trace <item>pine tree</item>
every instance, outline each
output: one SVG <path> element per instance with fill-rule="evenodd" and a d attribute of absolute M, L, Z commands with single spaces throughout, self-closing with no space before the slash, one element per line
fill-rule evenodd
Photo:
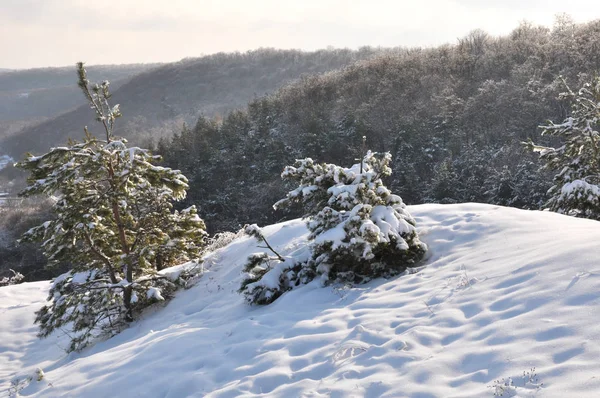
<path fill-rule="evenodd" d="M 590 83 L 586 83 L 576 94 L 567 85 L 567 92 L 561 94 L 561 98 L 567 99 L 572 101 L 571 115 L 561 124 L 550 123 L 542 127 L 544 135 L 551 135 L 560 138 L 563 144 L 557 148 L 535 145 L 531 142 L 527 143 L 529 148 L 540 153 L 540 157 L 546 168 L 559 171 L 554 178 L 554 184 L 548 192 L 551 197 L 547 204 L 550 209 L 557 212 L 585 218 L 600 220 L 600 77 L 596 76 Z"/>
<path fill-rule="evenodd" d="M 331 164 L 316 164 L 309 158 L 297 161 L 296 165 L 285 167 L 282 178 L 300 185 L 274 206 L 280 207 L 299 202 L 303 205 L 312 243 L 311 249 L 317 272 L 327 280 L 360 283 L 375 277 L 397 273 L 413 265 L 421 259 L 426 250 L 426 245 L 419 240 L 414 221 L 400 197 L 391 193 L 383 183 L 382 179 L 391 175 L 391 155 L 387 153 L 380 154 L 369 151 L 359 164 L 346 168 Z"/>
<path fill-rule="evenodd" d="M 205 234 L 205 226 L 193 206 L 180 212 L 173 211 L 172 201 L 184 199 L 188 186 L 186 177 L 177 170 L 153 165 L 161 159 L 143 148 L 127 146 L 127 141 L 114 135 L 115 120 L 121 115 L 119 105 L 110 106 L 109 82 L 90 84 L 82 63 L 77 63 L 77 69 L 80 87 L 104 130 L 104 139 L 95 138 L 86 129 L 84 142 L 70 142 L 67 146 L 53 148 L 42 156 L 27 155 L 17 166 L 31 173 L 22 196 L 45 194 L 53 197 L 56 218 L 26 232 L 23 239 L 40 241 L 50 263 L 57 263 L 66 258 L 73 266 L 72 271 L 56 279 L 50 291 L 49 303 L 38 312 L 36 320 L 40 325 L 40 336 L 45 337 L 58 328 L 71 324 L 73 332 L 70 350 L 78 350 L 86 346 L 98 335 L 115 333 L 132 321 L 137 313 L 151 303 L 169 296 L 176 286 L 158 273 L 162 268 L 198 257 Z"/>
<path fill-rule="evenodd" d="M 391 193 L 384 185 L 382 179 L 391 175 L 391 155 L 374 153 L 369 151 L 360 163 L 347 168 L 325 163 L 319 164 L 308 158 L 296 161 L 296 165 L 285 167 L 281 177 L 296 184 L 297 188 L 289 192 L 286 198 L 276 203 L 275 207 L 280 208 L 298 204 L 302 206 L 309 231 L 310 253 L 306 259 L 303 254 L 287 257 L 258 253 L 249 258 L 245 268 L 246 273 L 240 289 L 249 303 L 268 304 L 285 292 L 300 284 L 307 283 L 319 275 L 323 283 L 363 283 L 380 276 L 392 276 L 416 265 L 428 248 L 419 240 L 414 221 L 400 197 Z M 252 226 L 245 231 L 274 252 L 258 227 Z"/>

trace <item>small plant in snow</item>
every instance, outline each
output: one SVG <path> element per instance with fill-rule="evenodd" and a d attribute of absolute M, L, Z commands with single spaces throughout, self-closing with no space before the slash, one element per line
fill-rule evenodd
<path fill-rule="evenodd" d="M 494 381 L 493 385 L 487 386 L 493 389 L 493 396 L 502 396 L 511 397 L 517 395 L 517 388 L 521 388 L 525 390 L 538 390 L 543 387 L 543 383 L 540 383 L 535 367 L 533 367 L 529 370 L 523 372 L 522 379 L 519 381 L 517 377 L 517 385 L 511 377 L 499 379 Z"/>
<path fill-rule="evenodd" d="M 45 376 L 44 372 L 41 368 L 37 368 L 34 373 L 25 377 L 19 377 L 12 380 L 10 386 L 8 390 L 8 397 L 12 398 L 20 396 L 20 392 L 30 384 L 33 380 L 40 382 L 44 380 Z"/>
<path fill-rule="evenodd" d="M 245 235 L 244 229 L 241 229 L 237 232 L 230 232 L 228 231 L 217 233 L 213 236 L 207 239 L 206 242 L 205 252 L 212 252 L 222 248 L 230 244 L 234 240 L 240 237 Z"/>
<path fill-rule="evenodd" d="M 36 381 L 40 382 L 41 381 L 44 379 L 45 375 L 42 369 L 41 368 L 37 368 L 35 372 L 35 377 Z"/>
<path fill-rule="evenodd" d="M 516 394 L 516 388 L 514 385 L 512 378 L 508 377 L 509 378 L 504 378 L 497 380 L 495 380 L 493 385 L 488 386 L 493 389 L 493 396 L 497 396 L 499 397 L 504 396 L 511 397 Z"/>
<path fill-rule="evenodd" d="M 28 377 L 24 378 L 16 378 L 11 381 L 10 386 L 7 391 L 8 395 L 9 398 L 15 398 L 20 396 L 20 392 L 31 382 L 32 378 Z"/>
<path fill-rule="evenodd" d="M 273 206 L 278 209 L 298 202 L 304 206 L 311 243 L 311 258 L 293 261 L 281 258 L 276 259 L 280 264 L 272 266 L 273 259 L 262 253 L 251 259 L 246 269 L 252 277 L 245 280 L 244 285 L 251 283 L 253 288 L 264 285 L 271 289 L 270 297 L 281 295 L 280 286 L 276 283 L 282 275 L 287 282 L 305 283 L 320 275 L 322 283 L 364 283 L 376 277 L 395 275 L 416 264 L 426 251 L 426 245 L 420 242 L 415 227 L 415 222 L 408 212 L 400 197 L 391 193 L 381 181 L 391 174 L 390 163 L 392 155 L 368 152 L 360 164 L 345 168 L 331 164 L 315 164 L 311 158 L 296 161 L 296 165 L 285 167 L 281 177 L 299 185 L 284 198 Z M 265 240 L 258 232 L 251 230 L 251 234 L 261 241 Z M 262 281 L 268 275 L 268 281 Z M 242 291 L 246 290 L 243 284 Z"/>
<path fill-rule="evenodd" d="M 465 266 L 461 265 L 462 274 L 459 277 L 457 287 L 461 289 L 469 287 L 471 287 L 473 282 L 476 279 L 471 279 L 468 274 Z"/>
<path fill-rule="evenodd" d="M 535 387 L 537 389 L 543 387 L 543 383 L 539 383 L 539 378 L 536 372 L 536 368 L 532 367 L 530 370 L 526 371 L 523 372 L 523 379 L 525 386 L 531 387 Z"/>
<path fill-rule="evenodd" d="M 13 285 L 15 285 L 24 282 L 25 276 L 20 273 L 10 269 L 10 270 L 13 274 L 12 276 L 8 277 L 4 277 L 0 279 L 0 287 L 4 286 Z"/>

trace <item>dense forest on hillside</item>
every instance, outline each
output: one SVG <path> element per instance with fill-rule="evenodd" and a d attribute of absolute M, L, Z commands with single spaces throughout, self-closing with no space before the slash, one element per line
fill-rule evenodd
<path fill-rule="evenodd" d="M 574 87 L 600 69 L 600 21 L 577 25 L 567 17 L 560 17 L 552 29 L 524 23 L 506 37 L 493 37 L 480 30 L 471 33 L 454 44 L 428 49 L 401 49 L 322 75 L 305 77 L 271 94 L 253 100 L 244 111 L 233 111 L 221 119 L 200 118 L 195 125 L 186 128 L 170 140 L 163 139 L 157 148 L 168 166 L 181 169 L 190 179 L 191 189 L 185 204 L 197 204 L 211 231 L 232 230 L 247 222 L 272 223 L 286 215 L 272 211 L 271 204 L 284 196 L 286 189 L 279 176 L 283 166 L 308 155 L 318 161 L 349 164 L 360 155 L 361 136 L 367 136 L 368 149 L 392 152 L 394 173 L 387 184 L 409 204 L 428 202 L 484 202 L 530 209 L 540 208 L 546 200 L 545 193 L 550 186 L 551 175 L 540 170 L 536 156 L 523 150 L 522 142 L 530 138 L 540 142 L 538 126 L 549 119 L 560 121 L 567 115 L 568 105 L 556 98 L 565 88 L 559 76 Z"/>
<path fill-rule="evenodd" d="M 199 58 L 185 59 L 179 62 L 164 65 L 139 74 L 117 89 L 113 88 L 113 100 L 123 105 L 124 115 L 117 128 L 117 133 L 124 135 L 131 141 L 144 143 L 165 135 L 169 136 L 185 122 L 193 122 L 199 115 L 216 116 L 245 105 L 255 97 L 264 95 L 305 74 L 316 74 L 340 68 L 359 60 L 365 59 L 382 50 L 365 48 L 359 51 L 334 49 L 309 52 L 286 50 L 264 49 L 242 53 L 221 53 Z M 66 141 L 69 137 L 76 138 L 81 136 L 83 125 L 93 125 L 94 118 L 86 104 L 76 109 L 38 125 L 27 127 L 0 142 L 0 149 L 18 159 L 27 151 L 36 153 Z M 83 100 L 77 91 L 71 72 L 72 97 L 83 104 Z M 94 80 L 96 72 L 90 75 Z M 111 80 L 109 76 L 101 79 Z"/>
<path fill-rule="evenodd" d="M 73 67 L 62 67 L 58 68 L 42 68 L 12 71 L 0 71 L 0 120 L 0 137 L 10 135 L 24 127 L 47 118 L 51 118 L 81 105 L 82 99 L 77 89 Z M 115 88 L 123 83 L 132 76 L 158 65 L 148 64 L 90 66 L 90 75 L 96 80 L 109 79 Z"/>

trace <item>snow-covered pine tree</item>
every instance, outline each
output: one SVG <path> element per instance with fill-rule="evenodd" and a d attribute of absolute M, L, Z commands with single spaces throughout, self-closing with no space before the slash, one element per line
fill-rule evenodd
<path fill-rule="evenodd" d="M 67 146 L 53 148 L 41 157 L 29 155 L 15 166 L 29 171 L 28 185 L 20 195 L 25 196 L 43 194 L 53 196 L 56 218 L 26 232 L 23 240 L 39 240 L 50 263 L 66 260 L 73 265 L 73 270 L 54 280 L 48 303 L 37 314 L 36 322 L 40 324 L 40 337 L 46 337 L 58 328 L 72 327 L 70 350 L 80 350 L 98 336 L 116 334 L 145 307 L 168 296 L 175 288 L 174 283 L 156 272 L 165 267 L 198 257 L 206 234 L 204 222 L 199 218 L 194 206 L 179 212 L 173 210 L 172 202 L 186 197 L 187 178 L 178 171 L 154 165 L 160 159 L 145 149 L 127 146 L 125 139 L 113 135 L 115 121 L 121 114 L 118 106 L 110 106 L 109 83 L 91 84 L 88 80 L 82 63 L 77 63 L 77 69 L 80 86 L 104 131 L 103 139 L 95 138 L 86 129 L 84 142 L 70 142 Z"/>
<path fill-rule="evenodd" d="M 529 148 L 539 153 L 545 168 L 558 171 L 554 178 L 554 184 L 548 192 L 551 197 L 546 205 L 554 211 L 575 216 L 600 220 L 600 77 L 596 76 L 591 82 L 585 83 L 581 89 L 575 93 L 565 84 L 567 92 L 561 94 L 561 98 L 567 99 L 572 102 L 571 115 L 560 124 L 550 123 L 541 127 L 544 135 L 551 135 L 559 137 L 564 144 L 556 148 L 536 145 L 531 142 L 527 143 Z"/>
<path fill-rule="evenodd" d="M 382 178 L 389 176 L 391 155 L 368 152 L 361 163 L 347 169 L 333 164 L 318 164 L 309 158 L 297 160 L 295 166 L 286 166 L 281 177 L 297 184 L 297 188 L 288 193 L 287 197 L 274 205 L 277 209 L 299 202 L 303 206 L 311 241 L 309 259 L 270 259 L 265 252 L 250 258 L 245 269 L 247 273 L 240 290 L 249 302 L 262 304 L 271 302 L 283 292 L 300 283 L 306 283 L 320 274 L 322 282 L 362 283 L 376 277 L 397 274 L 414 265 L 421 259 L 428 247 L 419 240 L 414 221 L 400 197 L 391 193 L 382 182 Z"/>
<path fill-rule="evenodd" d="M 303 205 L 312 242 L 312 255 L 319 274 L 329 281 L 365 282 L 375 277 L 397 273 L 415 264 L 426 252 L 426 245 L 419 240 L 414 221 L 400 197 L 391 193 L 383 184 L 382 179 L 391 175 L 391 155 L 387 153 L 380 154 L 369 151 L 360 164 L 347 168 L 331 164 L 316 164 L 309 158 L 297 161 L 295 166 L 289 166 L 284 169 L 282 177 L 299 185 L 282 200 L 275 204 L 276 208 L 298 202 Z"/>

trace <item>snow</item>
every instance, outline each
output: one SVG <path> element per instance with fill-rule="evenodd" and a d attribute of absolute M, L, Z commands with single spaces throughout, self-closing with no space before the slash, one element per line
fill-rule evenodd
<path fill-rule="evenodd" d="M 253 286 L 264 286 L 271 289 L 277 289 L 280 283 L 280 278 L 283 272 L 291 266 L 286 262 L 282 262 L 276 264 L 262 277 L 260 281 L 253 283 L 248 284 L 248 290 L 252 290 Z"/>
<path fill-rule="evenodd" d="M 314 244 L 323 244 L 327 242 L 332 242 L 332 250 L 336 249 L 340 246 L 344 244 L 343 240 L 346 236 L 345 228 L 345 223 L 342 222 L 334 227 L 327 230 L 317 236 L 314 240 Z"/>
<path fill-rule="evenodd" d="M 262 233 L 260 227 L 256 224 L 250 224 L 252 225 L 247 225 L 245 226 L 245 230 L 246 234 L 251 235 L 259 236 Z"/>
<path fill-rule="evenodd" d="M 583 180 L 578 179 L 571 182 L 565 183 L 561 189 L 561 195 L 566 196 L 576 195 L 580 197 L 583 195 L 589 195 L 593 197 L 597 197 L 600 196 L 600 187 L 597 185 L 590 184 Z"/>
<path fill-rule="evenodd" d="M 187 262 L 176 266 L 164 269 L 158 272 L 161 275 L 165 277 L 171 281 L 176 281 L 180 276 L 183 273 L 191 271 L 195 268 L 203 265 L 201 263 L 200 265 L 192 260 L 191 262 Z"/>
<path fill-rule="evenodd" d="M 390 280 L 381 279 L 355 287 L 321 287 L 319 280 L 292 290 L 267 307 L 249 307 L 237 291 L 246 259 L 260 244 L 252 237 L 242 237 L 206 258 L 206 272 L 199 282 L 119 335 L 76 354 L 65 355 L 66 336 L 53 335 L 42 341 L 35 337 L 34 312 L 44 304 L 50 283 L 42 282 L 0 287 L 0 396 L 9 389 L 11 380 L 20 377 L 23 396 L 48 397 L 100 397 L 113 396 L 176 397 L 491 397 L 510 379 L 515 387 L 506 387 L 505 396 L 532 397 L 597 397 L 600 390 L 600 324 L 597 317 L 600 309 L 600 265 L 597 254 L 600 223 L 547 212 L 528 211 L 478 204 L 424 205 L 409 207 L 421 237 L 430 249 L 422 267 Z M 270 244 L 284 256 L 302 249 L 309 233 L 301 219 L 262 228 Z"/>
<path fill-rule="evenodd" d="M 94 279 L 96 272 L 95 270 L 91 270 L 93 271 L 88 271 L 80 272 L 73 274 L 72 283 L 77 284 L 82 284 L 87 282 L 90 280 Z"/>
<path fill-rule="evenodd" d="M 155 299 L 159 301 L 163 301 L 165 299 L 164 298 L 161 293 L 160 289 L 153 287 L 152 287 L 148 289 L 147 294 L 147 298 L 150 299 Z"/>
<path fill-rule="evenodd" d="M 303 187 L 301 191 L 304 196 L 309 196 L 314 192 L 318 190 L 318 186 L 314 185 L 310 185 L 310 186 Z"/>

